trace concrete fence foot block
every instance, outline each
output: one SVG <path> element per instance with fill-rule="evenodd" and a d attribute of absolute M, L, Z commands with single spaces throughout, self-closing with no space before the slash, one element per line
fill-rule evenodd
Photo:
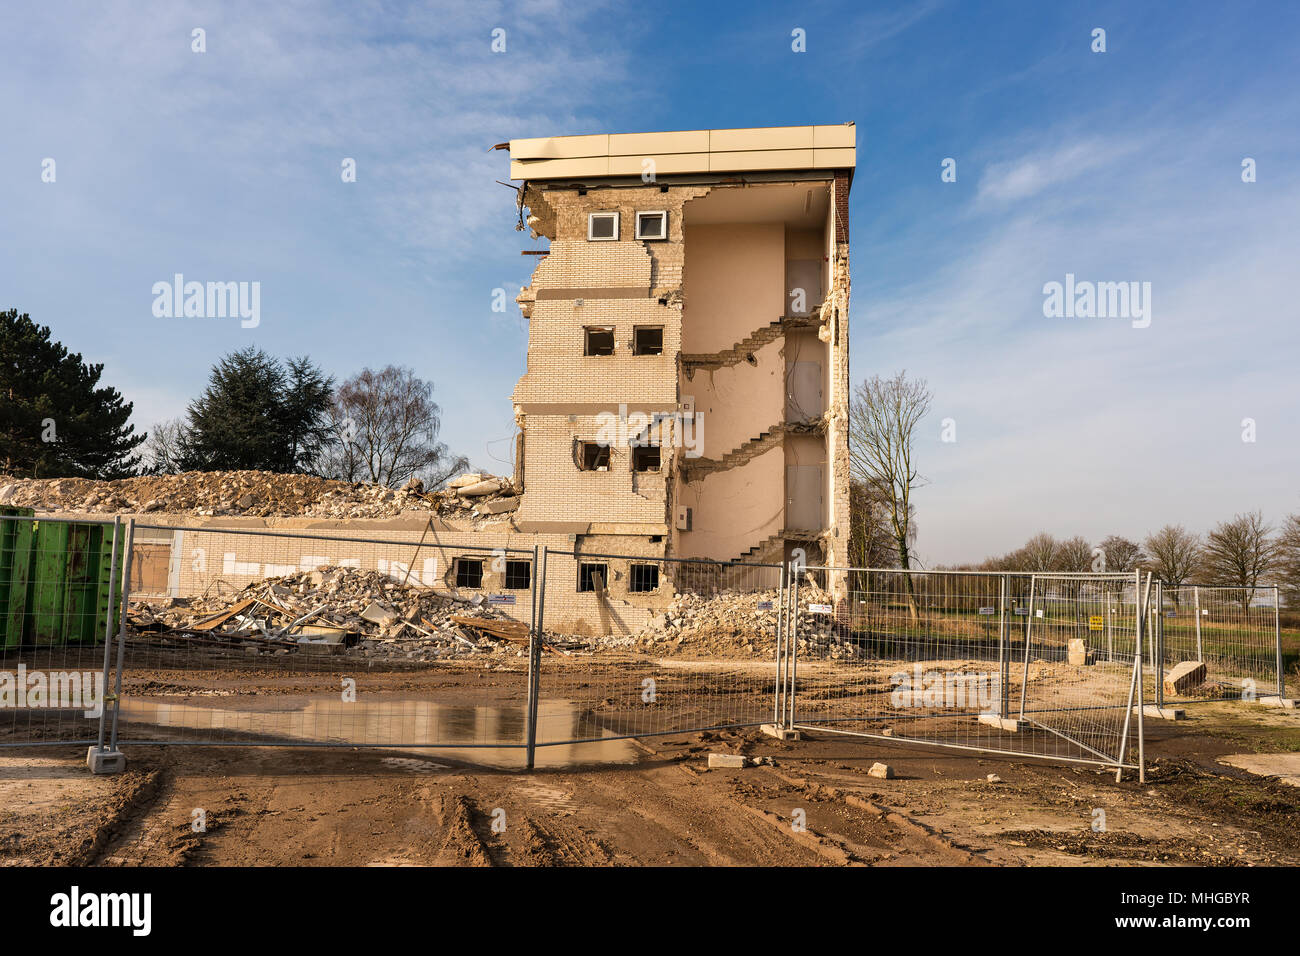
<path fill-rule="evenodd" d="M 1256 702 L 1265 706 L 1277 707 L 1294 710 L 1297 704 L 1296 700 L 1275 695 L 1258 697 Z"/>
<path fill-rule="evenodd" d="M 88 748 L 87 761 L 87 766 L 93 774 L 115 774 L 123 772 L 126 766 L 126 757 L 121 751 L 101 749 L 93 745 Z"/>
<path fill-rule="evenodd" d="M 1027 722 L 1018 718 L 1006 718 L 991 714 L 982 714 L 978 717 L 980 723 L 994 727 L 1007 732 L 1019 732 L 1027 729 Z"/>
<path fill-rule="evenodd" d="M 781 727 L 778 725 L 769 723 L 760 725 L 761 732 L 782 741 L 799 740 L 800 736 L 799 732 L 795 730 Z"/>
<path fill-rule="evenodd" d="M 1160 719 L 1173 720 L 1182 720 L 1186 719 L 1186 711 L 1181 708 L 1162 707 L 1157 705 L 1143 705 L 1141 712 L 1143 716 Z M 1138 708 L 1134 706 L 1133 712 L 1138 714 Z"/>

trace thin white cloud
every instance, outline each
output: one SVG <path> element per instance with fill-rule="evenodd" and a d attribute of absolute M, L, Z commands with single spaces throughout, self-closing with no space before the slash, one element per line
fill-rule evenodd
<path fill-rule="evenodd" d="M 1137 154 L 1140 149 L 1139 143 L 1109 140 L 1097 136 L 1030 153 L 989 165 L 982 171 L 976 198 L 982 201 L 1013 202 L 1037 196 L 1044 191 L 1076 181 L 1094 171 L 1111 168 L 1119 161 Z"/>

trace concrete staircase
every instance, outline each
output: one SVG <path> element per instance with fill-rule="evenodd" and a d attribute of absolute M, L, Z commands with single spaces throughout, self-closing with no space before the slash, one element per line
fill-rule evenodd
<path fill-rule="evenodd" d="M 785 335 L 785 328 L 783 320 L 777 320 L 764 326 L 726 350 L 713 353 L 681 353 L 682 368 L 687 371 L 688 375 L 697 369 L 715 369 L 738 364 L 767 344 Z"/>
<path fill-rule="evenodd" d="M 785 532 L 777 532 L 762 540 L 736 557 L 731 561 L 742 563 L 780 563 L 784 555 Z"/>
<path fill-rule="evenodd" d="M 782 442 L 787 427 L 783 424 L 777 424 L 717 459 L 701 458 L 687 458 L 683 460 L 682 471 L 684 480 L 689 482 L 702 480 L 708 475 L 738 467 L 765 453 Z"/>

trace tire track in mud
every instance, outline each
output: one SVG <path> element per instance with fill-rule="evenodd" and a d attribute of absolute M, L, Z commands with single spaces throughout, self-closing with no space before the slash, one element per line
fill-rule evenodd
<path fill-rule="evenodd" d="M 583 794 L 583 840 L 608 855 L 604 863 L 635 865 L 662 863 L 733 866 L 787 863 L 801 866 L 823 862 L 817 852 L 775 831 L 768 823 L 751 815 L 726 794 L 719 794 L 707 783 L 671 764 L 641 766 L 638 773 L 589 773 L 577 775 L 573 786 Z M 566 830 L 576 828 L 566 821 L 558 824 Z M 607 821 L 619 821 L 616 831 Z"/>
<path fill-rule="evenodd" d="M 107 863 L 115 848 L 131 841 L 133 835 L 139 832 L 170 785 L 169 775 L 162 769 L 141 771 L 125 770 L 118 790 L 92 833 L 66 863 L 72 866 L 95 866 Z"/>

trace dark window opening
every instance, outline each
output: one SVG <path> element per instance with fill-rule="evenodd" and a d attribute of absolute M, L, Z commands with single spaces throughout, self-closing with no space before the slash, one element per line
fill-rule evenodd
<path fill-rule="evenodd" d="M 608 576 L 607 565 L 603 563 L 581 563 L 580 568 L 580 573 L 578 590 L 581 592 L 606 591 Z"/>
<path fill-rule="evenodd" d="M 630 569 L 629 591 L 636 593 L 644 593 L 656 590 L 659 582 L 659 569 L 657 565 L 649 564 L 631 564 Z"/>
<path fill-rule="evenodd" d="M 483 568 L 483 560 L 460 559 L 456 560 L 456 588 L 482 588 Z"/>
<path fill-rule="evenodd" d="M 633 470 L 639 472 L 656 471 L 660 470 L 661 456 L 661 449 L 658 445 L 632 446 L 632 462 Z"/>
<path fill-rule="evenodd" d="M 634 346 L 633 351 L 634 355 L 661 355 L 663 351 L 663 327 L 635 327 L 634 332 Z"/>
<path fill-rule="evenodd" d="M 614 355 L 614 329 L 610 327 L 587 327 L 584 329 L 585 335 L 585 349 L 584 354 L 589 356 L 598 355 Z"/>
<path fill-rule="evenodd" d="M 592 442 L 582 442 L 581 447 L 581 463 L 580 468 L 587 471 L 608 470 L 610 459 L 610 446 Z"/>
<path fill-rule="evenodd" d="M 524 560 L 506 560 L 504 588 L 509 589 L 528 589 L 531 585 L 531 562 Z"/>

